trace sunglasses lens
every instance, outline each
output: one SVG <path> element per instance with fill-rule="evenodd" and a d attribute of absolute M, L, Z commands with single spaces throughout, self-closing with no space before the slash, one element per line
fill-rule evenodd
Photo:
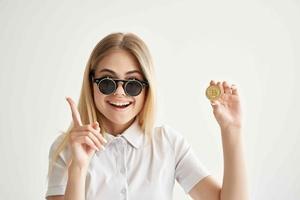
<path fill-rule="evenodd" d="M 130 81 L 126 84 L 126 88 L 125 89 L 128 95 L 133 96 L 137 96 L 142 91 L 143 87 L 138 81 L 136 81 L 132 80 L 134 81 Z"/>
<path fill-rule="evenodd" d="M 108 95 L 109 94 L 113 93 L 115 90 L 115 84 L 113 80 L 109 79 L 105 79 L 101 80 L 98 86 L 100 91 L 104 94 Z"/>

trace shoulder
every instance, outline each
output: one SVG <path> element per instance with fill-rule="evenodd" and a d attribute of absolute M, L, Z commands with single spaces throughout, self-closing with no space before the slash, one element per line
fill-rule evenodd
<path fill-rule="evenodd" d="M 182 133 L 180 132 L 176 129 L 168 124 L 164 123 L 163 124 L 157 125 L 154 130 L 154 132 L 153 139 L 157 140 L 164 141 L 168 142 L 171 146 L 173 146 L 177 144 L 181 141 L 184 140 Z"/>
<path fill-rule="evenodd" d="M 65 136 L 65 134 L 63 133 L 61 133 L 57 136 L 56 136 L 52 142 L 51 146 L 50 147 L 50 152 L 48 153 L 53 153 L 58 147 L 62 142 Z"/>
<path fill-rule="evenodd" d="M 66 136 L 66 133 L 61 132 L 58 136 L 56 136 L 51 145 L 49 151 L 49 155 L 48 155 L 50 159 L 53 158 L 54 154 L 63 144 L 64 140 Z M 71 152 L 70 151 L 70 147 L 69 149 L 68 142 L 64 147 L 63 145 L 63 150 L 59 153 L 60 157 L 65 161 L 69 158 Z"/>

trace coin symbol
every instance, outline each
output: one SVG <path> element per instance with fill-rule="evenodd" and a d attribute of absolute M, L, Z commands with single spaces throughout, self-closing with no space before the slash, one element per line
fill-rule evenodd
<path fill-rule="evenodd" d="M 216 100 L 220 97 L 221 93 L 221 91 L 219 87 L 214 85 L 209 86 L 206 90 L 206 95 L 209 100 Z"/>

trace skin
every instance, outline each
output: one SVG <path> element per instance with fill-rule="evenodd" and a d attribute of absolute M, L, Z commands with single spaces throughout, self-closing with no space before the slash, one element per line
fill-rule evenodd
<path fill-rule="evenodd" d="M 221 90 L 221 97 L 217 100 L 211 102 L 214 116 L 220 127 L 222 140 L 224 163 L 224 176 L 222 185 L 216 182 L 212 176 L 209 176 L 198 182 L 189 193 L 192 198 L 198 200 L 247 200 L 248 198 L 247 183 L 246 170 L 243 152 L 242 133 L 242 113 L 239 94 L 236 85 L 229 85 L 226 81 L 220 82 L 211 81 L 209 85 L 217 85 Z"/>
<path fill-rule="evenodd" d="M 146 91 L 144 88 L 138 96 L 131 97 L 126 95 L 122 86 L 120 86 L 124 83 L 119 82 L 118 87 L 114 95 L 105 95 L 100 92 L 96 84 L 93 85 L 94 96 L 94 100 L 97 108 L 104 116 L 104 125 L 108 132 L 114 135 L 120 134 L 131 125 L 134 120 L 135 116 L 142 110 L 145 99 Z M 111 53 L 100 61 L 96 70 L 95 75 L 96 78 L 102 77 L 107 75 L 113 78 L 123 79 L 134 78 L 141 80 L 144 80 L 139 64 L 135 57 L 126 51 L 122 50 L 116 50 Z M 120 102 L 128 101 L 133 103 L 129 107 L 125 112 L 115 111 L 112 107 L 107 101 L 122 101 Z M 108 69 L 115 72 L 117 76 L 116 76 L 109 72 L 100 72 L 104 69 Z M 140 71 L 138 73 L 134 73 L 126 75 L 126 73 L 134 70 Z"/>
<path fill-rule="evenodd" d="M 66 99 L 69 104 L 71 109 L 74 126 L 70 133 L 70 141 L 72 153 L 72 161 L 68 169 L 68 179 L 66 191 L 64 196 L 56 196 L 48 197 L 48 200 L 60 200 L 64 199 L 71 200 L 85 200 L 85 179 L 90 161 L 96 150 L 103 150 L 106 142 L 102 135 L 100 133 L 100 128 L 98 122 L 93 123 L 91 124 L 83 125 L 75 102 L 69 97 Z M 113 135 L 117 135 L 121 133 L 131 125 L 137 115 L 142 109 L 144 104 L 146 92 L 145 88 L 138 96 L 131 97 L 126 96 L 122 86 L 123 83 L 119 82 L 115 94 L 107 95 L 102 94 L 94 82 L 93 87 L 94 99 L 96 107 L 104 116 L 104 125 L 107 131 Z M 110 53 L 100 61 L 95 72 L 95 78 L 106 76 L 109 76 L 115 79 L 126 79 L 135 78 L 140 80 L 144 80 L 138 61 L 129 53 L 123 50 L 115 50 Z M 131 104 L 126 111 L 116 111 L 107 101 L 129 101 Z M 100 71 L 105 68 L 115 72 L 115 74 Z M 129 71 L 138 71 L 133 73 L 128 74 Z"/>
<path fill-rule="evenodd" d="M 191 190 L 189 194 L 193 199 L 200 200 L 248 200 L 246 181 L 246 172 L 243 154 L 242 135 L 242 115 L 238 91 L 236 86 L 230 85 L 226 82 L 217 82 L 211 81 L 209 85 L 216 85 L 221 89 L 222 93 L 221 97 L 215 101 L 211 101 L 214 116 L 220 127 L 222 139 L 224 162 L 224 173 L 223 182 L 221 186 L 211 175 L 199 181 Z M 54 196 L 46 198 L 49 200 L 60 200 L 64 199 L 81 200 L 85 200 L 85 180 L 89 163 L 95 151 L 101 149 L 106 142 L 100 133 L 99 125 L 97 122 L 83 126 L 75 102 L 70 98 L 66 98 L 69 104 L 71 109 L 74 124 L 74 128 L 70 133 L 70 141 L 72 149 L 72 162 L 68 171 L 69 176 L 65 196 Z M 116 135 L 121 133 L 130 126 L 133 121 L 135 116 L 140 112 L 144 104 L 146 91 L 144 89 L 138 97 L 127 97 L 122 87 L 120 82 L 115 95 L 105 95 L 100 92 L 95 84 L 93 85 L 94 99 L 97 109 L 105 116 L 104 125 L 110 133 Z M 138 63 L 132 55 L 124 51 L 119 50 L 111 53 L 100 62 L 95 73 L 96 78 L 110 74 L 99 72 L 106 67 L 115 72 L 118 79 L 124 79 L 132 77 L 143 80 L 142 75 L 137 73 L 126 76 L 126 72 L 133 70 L 140 70 Z M 125 112 L 121 113 L 112 109 L 108 102 L 115 100 L 132 102 L 131 108 Z"/>

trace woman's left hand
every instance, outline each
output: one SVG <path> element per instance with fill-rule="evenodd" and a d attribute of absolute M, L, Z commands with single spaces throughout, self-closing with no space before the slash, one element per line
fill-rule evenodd
<path fill-rule="evenodd" d="M 231 86 L 225 81 L 221 83 L 217 81 L 217 85 L 214 81 L 210 81 L 210 85 L 216 85 L 220 88 L 221 92 L 221 96 L 216 100 L 212 100 L 211 103 L 213 110 L 214 115 L 219 125 L 222 130 L 226 130 L 231 128 L 235 128 L 240 129 L 242 126 L 242 113 L 241 109 L 240 100 L 237 88 L 235 85 L 231 85 Z"/>

